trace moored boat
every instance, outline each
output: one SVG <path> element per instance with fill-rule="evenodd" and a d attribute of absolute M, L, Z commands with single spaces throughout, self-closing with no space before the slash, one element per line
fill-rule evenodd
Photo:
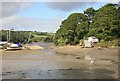
<path fill-rule="evenodd" d="M 20 44 L 11 44 L 10 46 L 5 49 L 8 50 L 21 50 L 22 49 L 22 45 Z"/>

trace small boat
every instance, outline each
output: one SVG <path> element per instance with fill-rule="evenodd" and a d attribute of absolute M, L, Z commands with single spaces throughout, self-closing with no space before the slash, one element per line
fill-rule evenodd
<path fill-rule="evenodd" d="M 11 44 L 10 46 L 5 49 L 8 50 L 21 50 L 22 49 L 22 45 L 20 44 Z"/>
<path fill-rule="evenodd" d="M 23 47 L 18 47 L 14 48 L 10 47 L 7 47 L 7 50 L 21 50 L 22 48 Z"/>

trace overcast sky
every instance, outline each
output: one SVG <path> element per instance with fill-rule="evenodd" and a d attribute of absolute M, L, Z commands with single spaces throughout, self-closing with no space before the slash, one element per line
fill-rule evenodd
<path fill-rule="evenodd" d="M 65 19 L 72 13 L 83 13 L 83 11 L 90 7 L 94 7 L 92 8 L 97 9 L 106 4 L 106 2 L 2 2 L 4 3 L 0 3 L 0 5 L 3 7 L 0 7 L 0 11 L 2 15 L 0 15 L 0 22 L 3 22 L 0 25 L 0 29 L 7 29 L 24 30 L 31 30 L 35 31 L 50 32 L 54 32 L 59 28 L 61 21 Z"/>

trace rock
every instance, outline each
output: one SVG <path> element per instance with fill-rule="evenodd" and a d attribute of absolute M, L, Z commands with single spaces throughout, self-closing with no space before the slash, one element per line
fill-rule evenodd
<path fill-rule="evenodd" d="M 70 68 L 67 70 L 72 70 L 74 68 Z"/>
<path fill-rule="evenodd" d="M 1 75 L 5 76 L 3 75 L 8 75 L 4 73 Z"/>
<path fill-rule="evenodd" d="M 47 71 L 51 71 L 53 70 L 49 70 Z"/>
<path fill-rule="evenodd" d="M 81 46 L 81 48 L 84 48 L 84 46 Z"/>
<path fill-rule="evenodd" d="M 43 47 L 35 45 L 31 46 L 28 47 L 32 50 L 38 50 L 43 49 Z"/>
<path fill-rule="evenodd" d="M 63 76 L 68 75 L 65 73 L 63 73 Z"/>
<path fill-rule="evenodd" d="M 110 46 L 110 48 L 117 48 L 114 46 Z"/>
<path fill-rule="evenodd" d="M 81 59 L 81 57 L 80 56 L 76 56 L 76 59 Z"/>
<path fill-rule="evenodd" d="M 104 49 L 100 46 L 96 49 L 101 50 L 102 50 Z"/>
<path fill-rule="evenodd" d="M 6 72 L 7 74 L 11 74 L 13 72 Z"/>

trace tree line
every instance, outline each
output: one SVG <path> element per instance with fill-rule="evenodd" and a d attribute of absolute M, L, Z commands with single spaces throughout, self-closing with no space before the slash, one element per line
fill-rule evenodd
<path fill-rule="evenodd" d="M 109 3 L 105 5 L 97 10 L 96 10 L 92 7 L 89 8 L 84 11 L 84 13 L 73 13 L 68 16 L 68 18 L 62 21 L 60 27 L 57 31 L 55 35 L 55 37 L 54 41 L 55 45 L 68 45 L 66 44 L 74 45 L 79 44 L 81 40 L 87 39 L 89 36 L 93 36 L 97 37 L 100 41 L 111 41 L 115 39 L 119 39 L 120 37 L 120 29 L 119 25 L 120 21 L 119 18 L 120 20 L 120 8 L 118 4 L 113 4 Z"/>
<path fill-rule="evenodd" d="M 30 31 L 22 31 L 8 30 L 0 30 L 0 41 L 6 41 L 14 43 L 20 43 L 24 44 L 34 42 L 52 42 L 53 40 L 53 35 L 55 34 L 44 32 Z M 28 43 L 28 39 L 31 32 L 30 40 Z M 10 35 L 10 39 L 9 41 L 9 37 Z"/>

